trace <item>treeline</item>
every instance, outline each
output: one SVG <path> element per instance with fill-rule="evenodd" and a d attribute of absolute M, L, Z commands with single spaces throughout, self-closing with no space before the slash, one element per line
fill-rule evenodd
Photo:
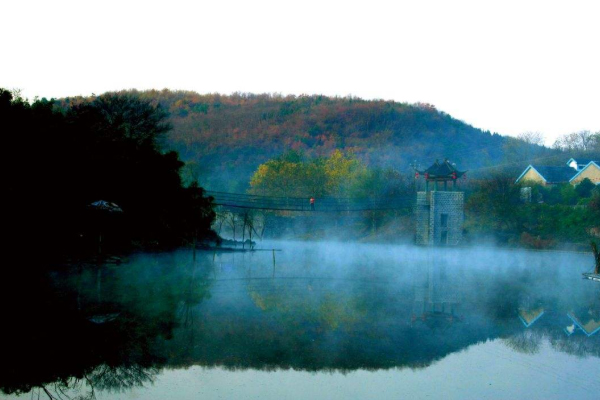
<path fill-rule="evenodd" d="M 482 179 L 461 179 L 458 186 L 466 195 L 465 241 L 475 243 L 488 240 L 496 244 L 534 248 L 556 248 L 573 247 L 587 250 L 590 241 L 600 237 L 600 189 L 587 178 L 576 186 L 569 184 L 546 186 L 528 184 L 528 191 L 520 184 L 515 184 L 515 176 L 510 174 L 496 174 Z M 309 157 L 301 152 L 291 151 L 260 165 L 252 176 L 249 192 L 257 195 L 291 197 L 316 197 L 317 206 L 322 197 L 349 197 L 356 201 L 367 198 L 385 199 L 394 205 L 394 198 L 414 199 L 415 191 L 424 189 L 424 181 L 389 168 L 370 167 L 353 155 L 336 150 L 328 157 Z M 267 226 L 267 235 L 313 238 L 340 238 L 356 240 L 396 241 L 411 241 L 414 233 L 410 206 L 396 209 L 358 212 L 350 216 L 329 215 L 326 219 L 310 215 L 292 218 L 276 218 L 277 213 L 266 213 L 260 221 Z M 236 222 L 221 215 L 220 231 L 225 219 L 230 224 Z M 244 231 L 240 224 L 238 231 Z"/>
<path fill-rule="evenodd" d="M 248 194 L 269 197 L 257 202 L 265 209 L 254 210 L 244 209 L 237 213 L 224 210 L 217 212 L 214 230 L 227 237 L 238 238 L 299 239 L 352 240 L 410 242 L 413 235 L 411 216 L 415 186 L 414 179 L 392 168 L 373 167 L 369 166 L 353 154 L 335 150 L 329 156 L 311 157 L 300 151 L 291 150 L 258 166 L 251 179 Z M 303 207 L 317 212 L 300 213 L 285 211 L 289 207 Z M 315 203 L 310 206 L 311 197 Z"/>
<path fill-rule="evenodd" d="M 202 95 L 187 91 L 123 91 L 158 104 L 169 112 L 173 129 L 167 137 L 167 145 L 176 150 L 189 165 L 187 172 L 201 180 L 209 189 L 243 192 L 247 189 L 250 178 L 259 165 L 290 150 L 299 151 L 310 157 L 328 156 L 335 150 L 351 152 L 363 162 L 372 167 L 389 167 L 405 172 L 415 160 L 425 166 L 437 159 L 448 158 L 476 174 L 489 172 L 489 167 L 501 164 L 521 171 L 527 164 L 525 159 L 551 155 L 557 152 L 538 145 L 477 129 L 442 112 L 427 104 L 410 104 L 379 100 L 368 101 L 353 97 L 293 96 L 242 94 L 225 95 L 215 94 Z M 66 98 L 61 103 L 66 106 L 86 100 L 81 98 Z"/>
<path fill-rule="evenodd" d="M 43 99 L 31 102 L 0 88 L 0 122 L 5 141 L 3 163 L 4 178 L 3 217 L 5 232 L 9 233 L 9 249 L 26 251 L 26 255 L 49 259 L 53 255 L 72 254 L 76 251 L 95 251 L 101 237 L 103 245 L 121 249 L 133 246 L 154 247 L 175 246 L 196 236 L 202 238 L 215 235 L 209 228 L 214 217 L 210 199 L 203 196 L 203 190 L 195 184 L 184 186 L 179 175 L 184 165 L 175 151 L 163 151 L 161 144 L 171 127 L 167 120 L 167 112 L 161 107 L 131 94 L 107 94 L 64 107 L 56 107 L 55 101 Z M 110 210 L 90 205 L 101 200 L 114 204 Z"/>
<path fill-rule="evenodd" d="M 465 227 L 470 238 L 475 239 L 485 238 L 492 239 L 497 243 L 522 246 L 533 248 L 552 248 L 570 246 L 577 246 L 588 251 L 590 240 L 597 240 L 600 235 L 600 189 L 587 179 L 574 187 L 570 184 L 556 185 L 550 187 L 530 185 L 531 191 L 522 191 L 524 185 L 514 184 L 514 176 L 498 175 L 488 179 L 474 182 L 467 195 Z"/>
<path fill-rule="evenodd" d="M 575 132 L 561 136 L 553 143 L 553 148 L 571 152 L 587 154 L 593 154 L 595 160 L 600 154 L 600 131 L 594 132 L 587 130 L 583 130 L 581 131 Z"/>

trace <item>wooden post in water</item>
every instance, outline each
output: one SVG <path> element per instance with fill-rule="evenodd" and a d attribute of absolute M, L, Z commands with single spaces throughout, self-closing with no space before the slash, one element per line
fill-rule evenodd
<path fill-rule="evenodd" d="M 215 259 L 216 255 L 216 251 L 214 251 L 213 254 L 213 264 L 212 262 L 213 275 L 215 280 L 217 279 L 216 268 Z"/>
<path fill-rule="evenodd" d="M 600 274 L 600 253 L 598 250 L 597 244 L 596 243 L 592 241 L 591 244 L 593 255 L 594 255 L 595 265 L 594 273 L 596 274 Z"/>
<path fill-rule="evenodd" d="M 245 235 L 247 219 L 247 213 L 244 213 L 243 218 L 243 228 L 242 235 L 243 233 L 242 242 L 242 247 L 244 250 L 245 246 Z"/>
<path fill-rule="evenodd" d="M 376 223 L 375 210 L 371 211 L 371 234 L 374 235 L 375 235 L 376 231 Z"/>
<path fill-rule="evenodd" d="M 97 258 L 96 263 L 97 261 L 98 267 L 102 262 L 102 233 L 103 232 L 99 231 L 98 240 L 98 251 Z"/>
<path fill-rule="evenodd" d="M 98 303 L 102 302 L 101 301 L 101 269 L 100 265 L 98 265 L 97 270 L 97 283 L 96 281 L 97 299 Z"/>
<path fill-rule="evenodd" d="M 249 245 L 251 250 L 253 249 L 252 240 L 252 233 L 254 229 L 254 215 L 249 215 L 248 220 L 248 231 L 250 243 Z"/>
<path fill-rule="evenodd" d="M 274 279 L 275 275 L 276 262 L 275 255 L 275 249 L 272 249 L 273 268 L 272 276 Z"/>
<path fill-rule="evenodd" d="M 195 263 L 196 259 L 196 255 L 197 239 L 197 230 L 195 230 L 195 232 L 193 240 L 193 260 Z"/>

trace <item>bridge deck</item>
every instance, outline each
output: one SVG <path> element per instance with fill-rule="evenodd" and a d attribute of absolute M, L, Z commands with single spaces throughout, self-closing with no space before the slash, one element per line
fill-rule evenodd
<path fill-rule="evenodd" d="M 316 198 L 314 211 L 311 207 L 309 198 L 263 196 L 257 195 L 241 194 L 213 191 L 207 191 L 206 194 L 214 198 L 214 204 L 229 208 L 282 211 L 332 212 L 351 212 L 374 211 L 397 210 L 411 208 L 414 204 L 414 197 L 410 195 L 381 198 L 346 198 L 332 197 Z"/>

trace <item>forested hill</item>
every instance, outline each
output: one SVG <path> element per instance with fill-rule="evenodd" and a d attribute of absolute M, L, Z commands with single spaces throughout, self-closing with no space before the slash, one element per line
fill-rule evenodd
<path fill-rule="evenodd" d="M 471 170 L 476 174 L 478 169 L 521 159 L 522 163 L 516 162 L 516 168 L 523 168 L 527 163 L 522 154 L 525 147 L 528 158 L 539 157 L 549 150 L 475 128 L 425 104 L 409 104 L 378 100 L 370 101 L 350 97 L 334 98 L 323 96 L 292 96 L 241 94 L 226 95 L 212 94 L 203 95 L 186 91 L 128 91 L 157 102 L 169 112 L 173 129 L 165 146 L 178 151 L 182 159 L 189 163 L 204 187 L 220 190 L 245 191 L 251 175 L 260 164 L 290 149 L 302 150 L 309 156 L 328 155 L 334 148 L 353 152 L 370 165 L 392 167 L 403 171 L 415 160 L 425 166 L 437 159 L 449 158 L 462 168 Z M 64 105 L 82 99 L 62 99 Z"/>

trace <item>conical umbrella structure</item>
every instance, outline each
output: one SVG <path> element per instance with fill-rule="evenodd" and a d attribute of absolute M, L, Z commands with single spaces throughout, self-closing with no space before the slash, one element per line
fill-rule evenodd
<path fill-rule="evenodd" d="M 103 200 L 99 200 L 92 203 L 88 206 L 92 209 L 104 213 L 122 213 L 123 211 L 120 206 L 114 203 Z M 98 237 L 98 259 L 99 261 L 102 253 L 102 230 L 100 230 Z"/>
<path fill-rule="evenodd" d="M 99 200 L 92 203 L 88 206 L 96 210 L 112 212 L 123 212 L 123 211 L 117 204 L 103 200 Z"/>

